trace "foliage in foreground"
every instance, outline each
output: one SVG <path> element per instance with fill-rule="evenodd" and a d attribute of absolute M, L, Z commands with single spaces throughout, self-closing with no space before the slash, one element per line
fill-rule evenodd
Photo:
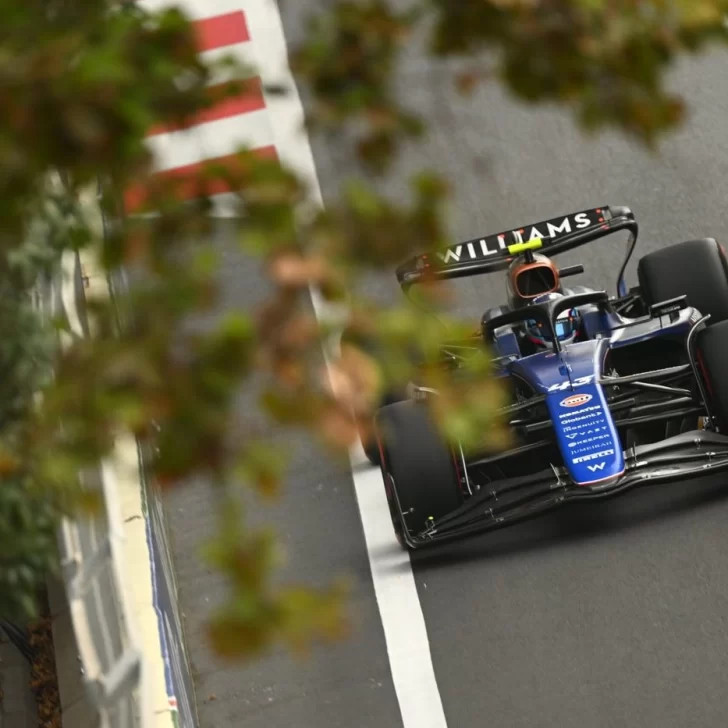
<path fill-rule="evenodd" d="M 465 94 L 480 82 L 499 81 L 525 101 L 562 103 L 588 130 L 613 125 L 651 146 L 683 118 L 682 102 L 664 89 L 663 76 L 675 56 L 727 38 L 722 19 L 726 3 L 717 0 L 663 1 L 563 0 L 546 3 L 517 0 L 420 0 L 405 14 L 382 2 L 335 2 L 314 21 L 293 60 L 298 79 L 314 94 L 309 120 L 315 133 L 349 130 L 357 142 L 353 153 L 375 180 L 352 182 L 322 211 L 303 217 L 308 195 L 300 180 L 277 163 L 241 149 L 236 170 L 207 168 L 196 181 L 202 194 L 224 176 L 246 212 L 235 224 L 241 250 L 260 259 L 274 291 L 259 309 L 232 311 L 205 331 L 185 324 L 215 310 L 217 260 L 205 196 L 190 206 L 178 202 L 176 183 L 155 178 L 143 135 L 160 120 L 182 123 L 236 85 L 208 92 L 213 70 L 197 58 L 192 27 L 177 10 L 152 13 L 120 3 L 16 3 L 0 0 L 0 92 L 6 112 L 0 120 L 0 280 L 8 282 L 0 299 L 2 381 L 0 463 L 5 485 L 0 492 L 0 612 L 14 618 L 32 615 L 34 595 L 53 556 L 53 527 L 62 513 L 75 513 L 82 501 L 76 473 L 109 451 L 117 433 L 127 428 L 146 441 L 160 426 L 155 478 L 168 487 L 202 475 L 222 499 L 220 532 L 204 554 L 229 580 L 229 600 L 213 619 L 210 635 L 218 650 L 232 657 L 254 655 L 281 639 L 296 648 L 343 633 L 342 590 L 276 585 L 277 545 L 271 532 L 247 528 L 234 490 L 242 482 L 263 499 L 278 496 L 284 466 L 267 433 L 272 426 L 307 427 L 334 453 L 342 454 L 358 435 L 353 413 L 362 418 L 384 388 L 408 380 L 413 339 L 427 361 L 433 361 L 443 329 L 418 309 L 399 307 L 380 310 L 371 302 L 350 295 L 361 272 L 390 267 L 411 253 L 432 250 L 446 242 L 444 218 L 448 183 L 425 169 L 412 180 L 410 202 L 398 204 L 381 193 L 376 175 L 386 175 L 403 142 L 416 143 L 428 125 L 399 104 L 392 89 L 401 50 L 426 25 L 432 54 L 460 59 L 452 80 Z M 122 330 L 111 303 L 93 303 L 97 334 L 53 354 L 26 297 L 62 250 L 98 245 L 108 269 L 134 268 L 139 282 L 119 304 L 130 316 Z M 463 390 L 429 369 L 430 383 L 445 391 L 436 413 L 445 431 L 471 444 L 498 444 L 502 433 L 494 413 L 502 400 L 482 355 L 470 363 L 478 384 Z M 331 304 L 347 304 L 351 330 L 378 339 L 384 364 L 350 347 L 328 377 L 321 356 L 322 329 L 309 312 L 309 285 Z M 78 204 L 80 192 L 103 179 L 105 215 L 116 223 L 103 240 Z M 118 202 L 129 185 L 140 185 L 153 217 L 124 216 Z M 258 410 L 241 424 L 233 397 L 241 389 L 252 396 L 255 381 Z M 421 295 L 430 308 L 443 308 L 442 292 L 430 285 Z M 449 337 L 469 333 L 469 324 L 446 317 Z M 63 173 L 64 189 L 50 193 L 46 180 L 56 171 Z"/>
<path fill-rule="evenodd" d="M 42 604 L 40 615 L 30 626 L 30 643 L 33 653 L 33 657 L 30 667 L 30 685 L 36 701 L 38 718 L 38 725 L 44 728 L 61 728 L 62 724 L 61 702 L 56 667 L 56 660 L 52 629 L 53 621 L 48 608 L 47 593 L 41 592 L 40 600 Z"/>

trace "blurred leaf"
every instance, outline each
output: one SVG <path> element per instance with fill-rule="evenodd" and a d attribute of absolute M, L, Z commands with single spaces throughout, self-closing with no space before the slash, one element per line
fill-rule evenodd
<path fill-rule="evenodd" d="M 215 104 L 234 95 L 283 94 L 294 90 L 251 80 L 255 73 L 229 57 L 215 64 L 197 54 L 195 29 L 181 10 L 148 11 L 137 4 L 91 3 L 79 0 L 21 3 L 0 0 L 3 29 L 0 43 L 0 320 L 3 332 L 0 349 L 0 615 L 23 620 L 37 611 L 37 589 L 57 566 L 55 533 L 62 516 L 94 517 L 100 503 L 94 470 L 122 433 L 132 431 L 149 454 L 149 477 L 165 488 L 206 478 L 212 497 L 222 497 L 219 532 L 204 556 L 228 580 L 229 596 L 209 625 L 212 644 L 226 657 L 254 656 L 281 642 L 298 651 L 345 633 L 342 586 L 273 585 L 282 553 L 273 533 L 253 530 L 227 494 L 236 479 L 266 498 L 283 493 L 290 473 L 270 429 L 304 428 L 331 454 L 344 457 L 384 393 L 401 391 L 413 380 L 441 392 L 430 403 L 444 434 L 468 450 L 504 448 L 510 441 L 497 412 L 509 398 L 495 377 L 476 322 L 449 315 L 445 288 L 430 281 L 411 293 L 411 302 L 379 307 L 361 293 L 365 273 L 392 269 L 413 253 L 434 251 L 450 242 L 446 214 L 453 186 L 437 171 L 414 170 L 405 195 L 391 193 L 380 177 L 395 167 L 401 149 L 414 147 L 422 157 L 428 120 L 402 105 L 402 73 L 411 46 L 424 37 L 433 55 L 457 62 L 444 66 L 457 88 L 471 94 L 483 80 L 499 81 L 524 103 L 559 103 L 591 134 L 611 126 L 655 150 L 662 134 L 677 127 L 688 112 L 684 101 L 667 87 L 667 72 L 681 56 L 726 42 L 728 1 L 720 0 L 614 0 L 559 0 L 537 3 L 518 0 L 414 0 L 405 12 L 382 0 L 335 0 L 314 16 L 291 59 L 297 82 L 308 96 L 306 126 L 361 162 L 364 172 L 328 195 L 326 210 L 316 210 L 308 183 L 268 150 L 245 149 L 180 176 L 157 175 L 147 136 L 190 125 Z M 269 286 L 265 299 L 246 309 L 221 298 L 220 284 L 233 251 L 222 253 L 215 232 L 225 225 Z M 61 256 L 81 249 L 97 253 L 113 285 L 113 299 L 91 300 L 82 280 L 74 280 L 75 312 L 57 291 Z M 238 217 L 213 221 L 211 195 L 228 189 L 236 201 Z M 310 287 L 337 310 L 336 321 L 318 322 L 311 310 Z M 349 337 L 332 367 L 329 346 L 346 325 Z M 456 349 L 463 362 L 456 379 L 445 356 Z"/>
<path fill-rule="evenodd" d="M 267 498 L 277 497 L 280 493 L 281 480 L 286 469 L 288 460 L 285 453 L 279 448 L 270 443 L 263 441 L 247 442 L 240 459 L 237 472 L 239 477 L 253 486 L 258 493 Z"/>

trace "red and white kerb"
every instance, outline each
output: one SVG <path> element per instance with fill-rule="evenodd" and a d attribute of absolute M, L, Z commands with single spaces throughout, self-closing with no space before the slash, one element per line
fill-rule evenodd
<path fill-rule="evenodd" d="M 242 93 L 230 97 L 203 111 L 183 128 L 161 124 L 154 126 L 147 134 L 148 143 L 155 156 L 157 175 L 182 180 L 190 178 L 190 184 L 180 184 L 178 194 L 184 199 L 193 199 L 199 192 L 192 179 L 206 164 L 213 163 L 232 169 L 236 165 L 235 150 L 244 145 L 265 157 L 277 157 L 273 129 L 260 77 L 246 79 Z M 230 54 L 251 65 L 255 64 L 254 42 L 249 29 L 248 17 L 243 9 L 227 12 L 198 19 L 194 23 L 199 50 L 203 57 L 211 58 Z M 136 212 L 144 203 L 146 195 L 143 184 L 129 188 L 125 195 L 125 206 L 128 213 Z M 215 197 L 230 191 L 223 179 L 208 186 L 208 193 Z M 210 87 L 212 94 L 230 82 L 230 78 L 214 80 Z M 156 5 L 153 1 L 141 5 Z"/>

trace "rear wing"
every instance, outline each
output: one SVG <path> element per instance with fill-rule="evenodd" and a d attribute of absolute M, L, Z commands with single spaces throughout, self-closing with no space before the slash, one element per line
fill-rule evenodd
<path fill-rule="evenodd" d="M 416 283 L 434 279 L 441 280 L 459 278 L 505 270 L 518 254 L 517 250 L 510 251 L 509 247 L 535 239 L 542 239 L 541 252 L 549 256 L 564 252 L 622 230 L 628 230 L 631 234 L 629 248 L 618 278 L 618 295 L 625 295 L 624 272 L 634 249 L 638 234 L 638 225 L 630 208 L 619 206 L 594 208 L 500 233 L 455 244 L 433 254 L 423 254 L 410 259 L 396 270 L 397 279 L 405 292 Z"/>

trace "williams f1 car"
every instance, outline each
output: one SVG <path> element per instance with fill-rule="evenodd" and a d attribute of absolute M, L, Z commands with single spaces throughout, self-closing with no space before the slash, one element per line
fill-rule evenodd
<path fill-rule="evenodd" d="M 642 257 L 638 264 L 638 286 L 628 289 L 623 278 L 637 241 L 639 227 L 630 208 L 600 207 L 452 246 L 435 255 L 419 255 L 396 270 L 403 290 L 427 278 L 450 279 L 498 271 L 506 275 L 508 302 L 483 314 L 475 346 L 487 345 L 494 356 L 495 371 L 508 388 L 513 402 L 500 412 L 513 435 L 514 446 L 506 451 L 464 455 L 462 448 L 445 443 L 422 401 L 438 394 L 411 382 L 406 400 L 384 402 L 375 415 L 375 440 L 364 444 L 369 459 L 380 464 L 394 528 L 400 543 L 411 549 L 507 526 L 564 504 L 610 497 L 641 485 L 696 478 L 728 467 L 728 262 L 724 249 L 712 237 L 669 245 Z M 559 269 L 553 260 L 555 256 L 619 231 L 629 232 L 628 251 L 618 276 L 616 296 L 581 286 L 565 287 L 564 279 L 584 272 L 581 264 Z M 457 369 L 460 349 L 443 348 L 443 359 Z"/>

